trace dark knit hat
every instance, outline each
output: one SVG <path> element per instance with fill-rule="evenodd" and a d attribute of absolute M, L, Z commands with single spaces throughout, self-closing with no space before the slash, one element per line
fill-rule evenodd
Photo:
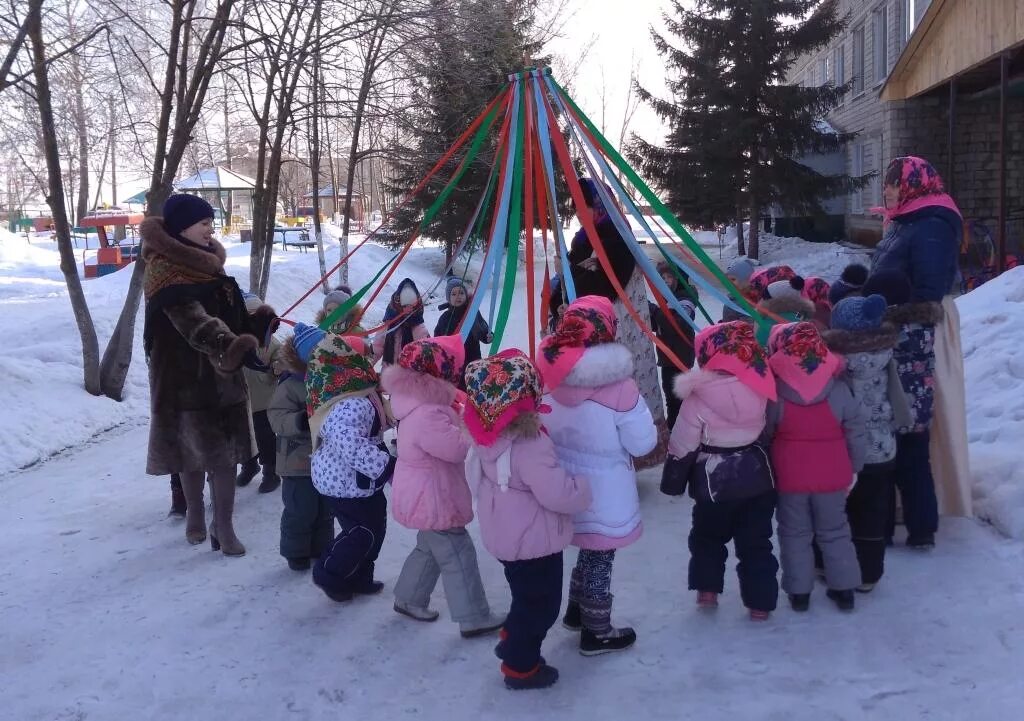
<path fill-rule="evenodd" d="M 831 327 L 838 330 L 856 331 L 877 329 L 881 325 L 887 306 L 885 298 L 877 293 L 866 297 L 851 296 L 842 300 L 833 308 L 831 316 Z"/>
<path fill-rule="evenodd" d="M 893 269 L 876 271 L 871 274 L 863 286 L 862 293 L 866 295 L 877 294 L 883 296 L 889 306 L 903 305 L 910 302 L 912 293 L 911 283 L 906 274 L 901 271 Z"/>
<path fill-rule="evenodd" d="M 468 298 L 469 293 L 468 289 L 464 281 L 460 277 L 452 275 L 447 279 L 445 289 L 445 296 L 446 302 L 450 303 L 451 294 L 455 287 L 461 287 Z"/>
<path fill-rule="evenodd" d="M 847 296 L 860 292 L 869 275 L 868 268 L 860 264 L 850 264 L 843 271 L 839 279 L 831 287 L 829 294 L 829 299 L 833 306 Z"/>
<path fill-rule="evenodd" d="M 215 216 L 213 207 L 205 200 L 198 196 L 187 194 L 176 194 L 170 196 L 166 201 L 163 208 L 163 214 L 165 229 L 172 235 L 178 235 L 184 230 L 205 219 L 213 219 Z"/>

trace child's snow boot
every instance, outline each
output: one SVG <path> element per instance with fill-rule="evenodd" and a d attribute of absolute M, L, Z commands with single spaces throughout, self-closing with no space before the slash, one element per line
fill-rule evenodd
<path fill-rule="evenodd" d="M 532 671 L 525 673 L 516 672 L 503 663 L 501 672 L 505 675 L 505 686 L 512 690 L 523 690 L 549 688 L 558 680 L 559 676 L 557 669 L 546 664 L 542 659 L 539 665 Z"/>
<path fill-rule="evenodd" d="M 707 591 L 698 591 L 697 598 L 697 606 L 702 609 L 714 609 L 718 607 L 718 593 Z"/>
<path fill-rule="evenodd" d="M 417 607 L 403 602 L 395 601 L 393 608 L 395 612 L 421 622 L 434 622 L 439 618 L 439 614 L 435 609 Z"/>
<path fill-rule="evenodd" d="M 460 633 L 463 638 L 472 638 L 488 634 L 501 628 L 506 621 L 507 615 L 499 615 L 492 613 L 486 617 L 477 621 L 467 622 L 460 622 Z"/>
<path fill-rule="evenodd" d="M 353 600 L 353 593 L 349 591 L 333 590 L 329 589 L 321 584 L 317 583 L 315 573 L 313 583 L 324 592 L 327 597 L 336 602 L 341 603 L 347 602 Z"/>
<path fill-rule="evenodd" d="M 789 594 L 789 601 L 793 610 L 797 612 L 805 612 L 809 610 L 810 594 Z"/>
<path fill-rule="evenodd" d="M 866 594 L 872 592 L 876 585 L 875 583 L 864 583 L 854 589 L 859 593 Z"/>
<path fill-rule="evenodd" d="M 287 560 L 289 568 L 294 571 L 301 572 L 308 571 L 311 566 L 311 562 L 309 558 L 304 557 L 300 558 L 288 558 Z"/>
<path fill-rule="evenodd" d="M 767 621 L 770 617 L 770 612 L 765 610 L 757 609 L 749 609 L 749 616 L 752 621 L 760 622 Z"/>
<path fill-rule="evenodd" d="M 237 486 L 242 487 L 247 486 L 260 471 L 260 467 L 257 456 L 242 463 L 236 479 Z"/>
<path fill-rule="evenodd" d="M 827 597 L 834 601 L 838 608 L 845 612 L 853 611 L 855 606 L 855 599 L 853 589 L 843 590 L 828 589 L 827 593 Z"/>
<path fill-rule="evenodd" d="M 271 493 L 280 486 L 281 480 L 279 476 L 272 470 L 264 469 L 261 481 L 257 489 L 258 493 L 263 494 Z"/>
<path fill-rule="evenodd" d="M 566 612 L 562 620 L 562 626 L 566 629 L 573 632 L 579 632 L 582 628 L 581 612 L 579 603 L 570 600 L 567 606 Z"/>
<path fill-rule="evenodd" d="M 581 632 L 580 647 L 580 654 L 584 656 L 594 656 L 627 649 L 636 642 L 636 632 L 631 628 L 612 628 L 602 633 L 596 633 L 584 627 Z"/>
<path fill-rule="evenodd" d="M 372 580 L 364 584 L 360 585 L 353 588 L 354 593 L 360 595 L 376 595 L 382 592 L 384 587 L 383 582 Z"/>
<path fill-rule="evenodd" d="M 924 551 L 933 549 L 935 546 L 935 539 L 934 534 L 920 534 L 922 535 L 908 536 L 906 543 L 907 547 L 914 550 Z"/>

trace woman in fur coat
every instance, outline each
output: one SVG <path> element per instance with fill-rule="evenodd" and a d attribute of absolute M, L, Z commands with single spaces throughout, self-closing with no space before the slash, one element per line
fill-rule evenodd
<path fill-rule="evenodd" d="M 460 625 L 461 636 L 468 638 L 495 631 L 502 626 L 505 617 L 492 614 L 480 577 L 475 548 L 466 528 L 473 518 L 472 498 L 465 474 L 465 462 L 470 443 L 454 405 L 457 393 L 455 382 L 463 367 L 464 347 L 458 335 L 413 341 L 403 348 L 397 363 L 384 368 L 381 387 L 390 394 L 391 409 L 400 426 L 398 437 L 398 459 L 393 477 L 392 506 L 394 519 L 403 526 L 417 530 L 417 544 L 406 560 L 394 589 L 396 612 L 419 621 L 434 622 L 440 615 L 428 606 L 439 576 L 443 584 L 452 620 Z"/>
<path fill-rule="evenodd" d="M 211 478 L 214 518 L 209 534 L 212 547 L 230 556 L 242 556 L 246 550 L 235 534 L 232 522 L 236 465 L 254 456 L 247 388 L 241 368 L 244 363 L 263 369 L 254 352 L 279 322 L 270 306 L 259 307 L 250 317 L 235 279 L 224 274 L 225 249 L 213 236 L 213 208 L 198 196 L 172 195 L 165 204 L 163 217 L 149 217 L 141 224 L 142 256 L 146 263 L 144 279 L 145 309 L 144 346 L 149 365 L 152 410 L 146 472 L 153 475 L 179 474 L 187 503 L 186 538 L 190 544 L 203 543 L 207 537 L 202 489 L 208 472 Z"/>
<path fill-rule="evenodd" d="M 555 333 L 542 340 L 537 360 L 548 393 L 544 401 L 553 408 L 545 422 L 562 466 L 571 474 L 587 476 L 594 499 L 589 508 L 575 515 L 573 543 L 580 551 L 570 580 L 568 608 L 562 625 L 581 632 L 580 651 L 582 655 L 594 655 L 629 648 L 637 638 L 632 628 L 614 628 L 611 623 L 612 595 L 610 591 L 611 574 L 616 550 L 633 544 L 643 533 L 633 458 L 650 452 L 657 444 L 657 430 L 649 410 L 633 378 L 633 354 L 627 346 L 615 342 L 616 318 L 611 302 L 599 296 L 584 296 L 569 305 Z"/>

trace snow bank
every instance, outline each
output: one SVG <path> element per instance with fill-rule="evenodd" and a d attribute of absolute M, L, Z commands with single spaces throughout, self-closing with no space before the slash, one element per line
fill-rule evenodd
<path fill-rule="evenodd" d="M 1024 468 L 1020 446 L 1024 433 L 1024 395 L 1020 392 L 1024 374 L 1024 267 L 1011 270 L 957 300 L 961 315 L 962 343 L 965 360 L 968 432 L 975 513 L 1008 536 L 1024 539 Z"/>

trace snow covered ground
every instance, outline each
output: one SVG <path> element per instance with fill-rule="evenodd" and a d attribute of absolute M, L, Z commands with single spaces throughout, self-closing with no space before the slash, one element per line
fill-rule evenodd
<path fill-rule="evenodd" d="M 512 694 L 502 687 L 490 639 L 463 641 L 447 617 L 441 588 L 434 597 L 443 619 L 434 625 L 417 624 L 391 612 L 389 595 L 415 534 L 391 523 L 377 575 L 387 585 L 384 596 L 335 605 L 277 556 L 280 498 L 239 491 L 237 528 L 249 555 L 236 561 L 184 543 L 182 523 L 165 518 L 169 497 L 166 480 L 144 476 L 148 391 L 141 349 L 135 357 L 124 404 L 91 398 L 81 389 L 78 341 L 52 244 L 0 234 L 0 359 L 11 413 L 0 415 L 0 503 L 8 517 L 0 545 L 0 721 L 68 719 L 361 719 L 368 718 L 621 720 L 625 715 L 657 719 L 1008 719 L 1024 713 L 1018 670 L 1024 661 L 1022 545 L 977 522 L 945 518 L 934 553 L 914 554 L 899 546 L 889 554 L 886 579 L 850 616 L 839 615 L 818 589 L 806 616 L 781 608 L 769 623 L 754 625 L 743 614 L 731 562 L 722 607 L 714 614 L 699 613 L 685 584 L 690 502 L 657 493 L 658 471 L 641 474 L 644 539 L 621 554 L 614 573 L 615 619 L 636 627 L 640 642 L 628 653 L 588 660 L 575 653 L 575 637 L 556 626 L 545 646 L 545 656 L 562 671 L 562 681 L 549 692 Z M 1024 328 L 1024 270 L 1017 270 L 962 300 L 973 474 L 979 511 L 1004 532 L 1024 537 L 1024 483 L 1011 445 L 1024 434 L 1024 408 L 1012 393 L 1021 376 L 1018 328 Z M 857 256 L 842 247 L 764 240 L 765 262 L 788 262 L 800 272 L 832 278 Z M 276 250 L 268 301 L 282 310 L 316 279 L 316 254 Z M 103 344 L 120 310 L 128 270 L 85 284 Z M 415 248 L 390 284 L 409 274 L 425 292 L 437 279 L 443 263 L 436 247 Z M 486 587 L 496 609 L 506 608 L 509 597 L 500 567 L 480 546 L 479 555 Z M 384 263 L 389 251 L 369 244 L 353 259 L 353 285 Z M 248 246 L 229 243 L 228 272 L 247 277 Z M 511 319 L 507 344 L 523 345 L 525 324 Z M 315 294 L 292 318 L 311 318 L 320 300 Z M 368 314 L 371 321 L 381 317 L 386 292 Z M 337 244 L 329 242 L 328 265 L 339 258 Z M 432 326 L 437 307 L 428 307 L 427 324 Z"/>

